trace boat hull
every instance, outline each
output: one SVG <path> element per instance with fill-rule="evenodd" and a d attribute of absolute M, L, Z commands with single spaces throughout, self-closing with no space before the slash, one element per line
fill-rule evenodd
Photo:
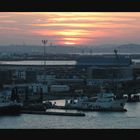
<path fill-rule="evenodd" d="M 125 112 L 128 110 L 124 108 L 97 108 L 99 109 L 95 108 L 97 109 L 87 108 L 80 108 L 68 106 L 55 106 L 54 109 L 60 109 L 73 110 L 86 111 L 93 111 L 106 112 Z"/>
<path fill-rule="evenodd" d="M 79 110 L 92 111 L 123 111 L 121 112 L 128 111 L 124 108 L 125 102 L 126 104 L 126 99 L 118 99 L 120 100 L 106 101 L 108 102 L 104 101 L 100 101 L 100 100 L 94 102 L 90 102 L 86 101 L 74 103 L 69 103 L 65 105 L 65 109 L 75 109 Z"/>
<path fill-rule="evenodd" d="M 84 108 L 70 107 L 59 107 L 62 109 L 77 110 L 82 111 L 94 111 L 107 112 L 125 112 L 128 110 L 124 108 L 97 108 L 99 109 L 95 108 L 94 109 L 90 108 Z"/>
<path fill-rule="evenodd" d="M 17 115 L 21 113 L 21 106 L 19 105 L 10 105 L 12 106 L 8 105 L 10 106 L 4 106 L 0 107 L 0 115 Z"/>

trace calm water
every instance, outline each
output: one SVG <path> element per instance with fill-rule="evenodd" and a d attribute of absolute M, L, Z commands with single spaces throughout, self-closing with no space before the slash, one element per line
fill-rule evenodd
<path fill-rule="evenodd" d="M 44 65 L 44 61 L 36 60 L 27 60 L 23 61 L 0 61 L 0 64 L 4 64 L 17 65 Z M 46 61 L 46 65 L 75 65 L 78 63 L 76 61 L 72 60 L 68 60 L 66 61 Z M 136 63 L 140 63 L 140 59 L 132 59 L 132 61 Z"/>
<path fill-rule="evenodd" d="M 126 108 L 129 110 L 126 112 L 86 112 L 85 111 L 86 115 L 85 117 L 65 116 L 61 116 L 43 115 L 23 114 L 19 116 L 0 116 L 0 128 L 4 129 L 11 128 L 9 129 L 15 128 L 13 129 L 28 128 L 38 129 L 36 128 L 43 129 L 52 129 L 59 128 L 57 129 L 66 128 L 66 129 L 73 128 L 85 129 L 92 128 L 96 129 L 113 128 L 129 128 L 133 129 L 136 128 L 140 128 L 140 102 L 138 103 L 127 103 L 125 107 Z M 64 103 L 61 99 L 59 102 L 56 102 L 60 105 L 62 105 Z M 61 110 L 59 111 L 63 111 L 65 110 Z"/>
<path fill-rule="evenodd" d="M 17 65 L 22 65 L 20 64 L 25 65 L 44 65 L 44 61 L 38 60 L 26 60 L 24 61 L 0 61 L 0 64 L 4 64 Z M 64 61 L 58 61 L 52 60 L 54 61 L 45 61 L 46 63 L 46 65 L 74 65 L 78 62 L 70 60 Z"/>

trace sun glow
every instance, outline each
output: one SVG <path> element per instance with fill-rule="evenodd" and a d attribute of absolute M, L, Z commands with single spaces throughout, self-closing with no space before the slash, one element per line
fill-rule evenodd
<path fill-rule="evenodd" d="M 31 44 L 39 44 L 39 39 L 46 38 L 50 40 L 56 44 L 67 45 L 91 45 L 109 43 L 114 43 L 131 42 L 129 41 L 136 42 L 140 42 L 139 37 L 140 27 L 139 29 L 140 17 L 140 12 L 134 12 L 136 13 L 131 12 L 127 13 L 123 12 L 104 12 L 48 12 L 2 12 L 0 15 L 0 41 L 3 45 L 7 43 L 7 36 L 8 38 L 8 42 L 15 43 L 17 40 L 17 43 L 25 39 Z"/>
<path fill-rule="evenodd" d="M 64 42 L 65 45 L 75 45 L 77 43 L 73 42 Z"/>
<path fill-rule="evenodd" d="M 76 41 L 80 38 L 64 38 L 64 40 L 69 41 Z"/>

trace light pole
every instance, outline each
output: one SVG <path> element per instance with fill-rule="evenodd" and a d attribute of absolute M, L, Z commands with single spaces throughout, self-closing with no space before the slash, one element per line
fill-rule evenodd
<path fill-rule="evenodd" d="M 45 73 L 46 63 L 46 59 L 45 61 L 46 57 L 46 45 L 48 41 L 49 40 L 42 40 L 42 42 L 44 46 L 44 84 L 45 82 Z"/>
<path fill-rule="evenodd" d="M 46 45 L 48 41 L 49 40 L 42 40 L 42 42 L 44 46 L 44 68 L 46 65 L 46 60 L 45 62 L 46 56 Z"/>

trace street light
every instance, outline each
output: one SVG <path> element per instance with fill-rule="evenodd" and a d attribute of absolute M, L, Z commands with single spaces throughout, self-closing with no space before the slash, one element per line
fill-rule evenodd
<path fill-rule="evenodd" d="M 46 59 L 46 45 L 48 41 L 49 40 L 42 40 L 42 42 L 44 46 L 44 69 L 46 65 L 45 57 Z"/>
<path fill-rule="evenodd" d="M 46 74 L 45 70 L 46 64 L 46 59 L 45 61 L 46 57 L 46 45 L 48 41 L 49 40 L 42 40 L 42 42 L 44 46 L 44 84 L 45 82 L 45 72 Z"/>

